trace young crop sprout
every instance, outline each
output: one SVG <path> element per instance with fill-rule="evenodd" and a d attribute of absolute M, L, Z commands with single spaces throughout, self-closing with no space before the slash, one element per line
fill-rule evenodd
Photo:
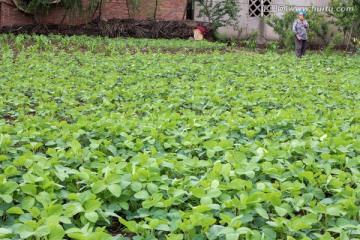
<path fill-rule="evenodd" d="M 309 28 L 309 24 L 305 18 L 306 17 L 306 13 L 303 9 L 298 12 L 298 19 L 294 21 L 293 28 L 293 32 L 295 36 L 296 56 L 300 59 L 305 53 L 307 45 L 307 28 Z"/>
<path fill-rule="evenodd" d="M 15 40 L 15 47 L 18 49 L 22 49 L 24 46 L 24 42 L 25 38 L 24 35 L 21 34 L 17 36 Z"/>

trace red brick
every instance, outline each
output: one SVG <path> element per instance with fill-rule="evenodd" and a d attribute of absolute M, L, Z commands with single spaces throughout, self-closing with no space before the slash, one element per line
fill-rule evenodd
<path fill-rule="evenodd" d="M 109 0 L 103 8 L 102 11 L 102 19 L 114 19 L 112 18 L 123 19 L 131 18 L 140 19 L 153 19 L 155 18 L 161 20 L 182 20 L 187 0 L 158 0 L 158 5 L 155 17 L 155 12 L 156 0 L 147 0 L 141 3 L 137 10 L 133 10 L 131 5 L 129 10 L 125 0 Z M 98 17 L 98 10 L 96 14 L 93 12 L 88 13 L 84 16 L 80 17 L 76 14 L 76 15 L 69 14 L 64 18 L 65 11 L 64 7 L 56 6 L 50 10 L 49 14 L 40 21 L 47 24 L 74 24 L 72 25 L 83 24 L 91 20 L 92 16 Z M 33 16 L 28 16 L 15 8 L 5 3 L 0 3 L 0 26 L 22 25 L 35 23 L 35 20 Z M 84 7 L 87 7 L 91 0 L 83 0 Z"/>
<path fill-rule="evenodd" d="M 0 3 L 1 5 L 1 13 L 0 18 L 1 26 L 21 25 L 30 24 L 34 23 L 33 19 L 31 17 L 27 16 L 23 13 L 12 6 L 9 5 L 5 3 Z"/>

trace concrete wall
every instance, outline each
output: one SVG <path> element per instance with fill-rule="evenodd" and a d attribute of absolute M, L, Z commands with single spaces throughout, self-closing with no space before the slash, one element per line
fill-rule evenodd
<path fill-rule="evenodd" d="M 330 0 L 271 0 L 271 6 L 272 12 L 270 13 L 271 15 L 275 14 L 280 16 L 287 10 L 290 8 L 284 9 L 285 6 L 309 7 L 314 6 L 327 6 Z M 245 37 L 246 36 L 255 31 L 257 32 L 261 26 L 260 17 L 249 17 L 249 0 L 238 0 L 241 7 L 239 22 L 240 22 L 240 27 L 242 28 L 242 32 L 241 36 Z M 270 40 L 274 40 L 278 39 L 277 33 L 274 33 L 273 29 L 265 23 L 263 30 L 263 34 L 265 38 Z M 238 34 L 230 27 L 224 27 L 219 29 L 220 33 L 230 36 L 235 36 Z M 199 11 L 199 6 L 195 6 L 195 16 L 197 16 Z M 197 18 L 194 20 L 206 21 L 206 18 Z M 213 0 L 218 1 L 220 0 Z"/>
<path fill-rule="evenodd" d="M 142 2 L 137 11 L 133 11 L 132 7 L 128 8 L 125 0 L 108 0 L 102 12 L 102 19 L 111 19 L 115 18 L 120 19 L 134 18 L 139 19 L 155 18 L 159 20 L 182 20 L 186 4 L 186 0 L 159 0 L 156 12 L 156 18 L 155 15 L 155 0 L 147 0 Z M 7 26 L 31 24 L 36 22 L 33 16 L 25 14 L 14 7 L 4 2 L 0 2 L 0 26 Z M 65 10 L 62 6 L 54 6 L 48 14 L 41 21 L 46 24 L 60 24 L 64 18 Z M 84 17 L 74 16 L 70 14 L 64 19 L 63 24 L 83 24 L 91 20 L 92 16 L 96 17 L 99 15 L 92 12 L 87 13 Z M 86 8 L 90 2 L 90 0 L 83 0 L 83 4 Z"/>

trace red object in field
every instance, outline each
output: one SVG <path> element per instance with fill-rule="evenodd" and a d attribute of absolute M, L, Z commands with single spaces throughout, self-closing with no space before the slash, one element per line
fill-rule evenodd
<path fill-rule="evenodd" d="M 196 29 L 200 30 L 201 34 L 204 35 L 206 34 L 206 29 L 205 28 L 201 26 L 197 26 Z"/>

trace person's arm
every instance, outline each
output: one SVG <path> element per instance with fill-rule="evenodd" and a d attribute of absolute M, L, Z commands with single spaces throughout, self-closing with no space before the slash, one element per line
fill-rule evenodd
<path fill-rule="evenodd" d="M 309 25 L 307 21 L 305 19 L 304 22 L 304 26 L 305 28 L 309 28 Z"/>
<path fill-rule="evenodd" d="M 298 35 L 297 26 L 297 21 L 295 21 L 293 25 L 293 26 L 292 30 L 298 40 L 300 40 L 300 36 Z"/>
<path fill-rule="evenodd" d="M 297 21 L 295 21 L 293 25 L 293 26 L 292 30 L 295 35 L 297 35 Z"/>

